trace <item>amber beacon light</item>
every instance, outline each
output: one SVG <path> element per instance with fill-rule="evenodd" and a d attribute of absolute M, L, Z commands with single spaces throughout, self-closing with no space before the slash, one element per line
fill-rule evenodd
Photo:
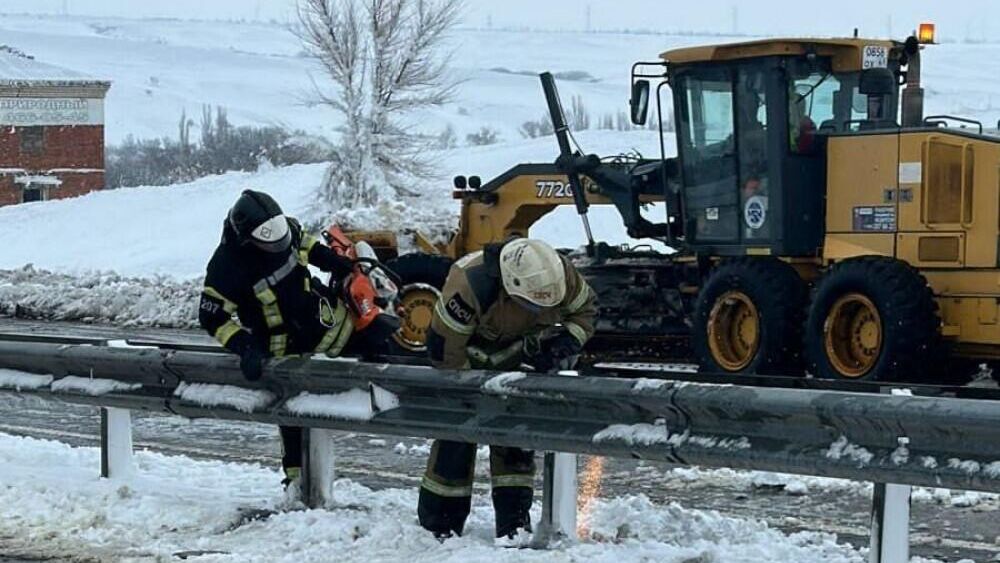
<path fill-rule="evenodd" d="M 919 24 L 918 37 L 920 44 L 933 44 L 935 41 L 935 24 L 931 23 L 923 23 Z"/>

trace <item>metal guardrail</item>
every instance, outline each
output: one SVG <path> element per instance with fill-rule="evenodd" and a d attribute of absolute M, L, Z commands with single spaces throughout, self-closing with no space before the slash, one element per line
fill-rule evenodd
<path fill-rule="evenodd" d="M 516 446 L 525 448 L 666 461 L 675 464 L 739 468 L 934 487 L 1000 492 L 1000 402 L 976 400 L 747 387 L 638 379 L 509 374 L 477 371 L 440 371 L 425 367 L 361 363 L 357 361 L 289 358 L 272 360 L 261 383 L 251 384 L 242 379 L 236 357 L 228 354 L 25 342 L 0 342 L 0 367 L 55 376 L 51 384 L 21 390 L 75 403 L 166 412 L 189 417 L 213 417 L 288 425 Z M 221 385 L 235 391 L 257 390 L 254 408 L 223 401 L 204 401 L 188 391 L 191 384 Z M 338 414 L 336 405 L 357 389 L 371 397 L 370 412 Z M 68 376 L 127 383 L 95 395 L 92 390 L 58 383 Z M 305 395 L 312 396 L 313 407 L 301 407 Z"/>
<path fill-rule="evenodd" d="M 113 347 L 90 344 L 1 340 L 0 368 L 51 375 L 20 386 L 19 391 L 62 401 L 123 409 L 160 411 L 194 418 L 211 417 L 306 427 L 506 445 L 552 452 L 567 452 L 665 461 L 676 464 L 749 469 L 908 485 L 1000 492 L 1000 401 L 794 389 L 767 388 L 643 379 L 533 375 L 471 371 L 444 371 L 418 366 L 367 364 L 349 360 L 287 358 L 270 361 L 261 383 L 246 383 L 234 355 L 147 347 Z M 0 378 L 0 391 L 18 386 Z"/>

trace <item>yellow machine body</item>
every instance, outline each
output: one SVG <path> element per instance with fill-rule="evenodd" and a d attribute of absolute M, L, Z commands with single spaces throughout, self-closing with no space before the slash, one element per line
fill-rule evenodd
<path fill-rule="evenodd" d="M 453 195 L 462 201 L 458 227 L 444 253 L 455 259 L 481 249 L 488 244 L 499 242 L 514 236 L 527 236 L 531 226 L 559 206 L 572 206 L 574 201 L 567 177 L 551 165 L 539 164 L 523 164 L 515 167 L 478 190 L 456 190 Z M 595 183 L 584 176 L 583 181 L 587 201 L 591 205 L 610 205 L 611 201 L 601 193 Z M 663 197 L 643 196 L 640 201 L 647 203 L 662 201 Z"/>
<path fill-rule="evenodd" d="M 1000 358 L 1000 324 L 998 320 L 1000 297 L 1000 141 L 948 130 L 830 137 L 828 144 L 826 231 L 823 258 L 827 264 L 860 255 L 882 255 L 897 258 L 917 268 L 926 277 L 938 301 L 943 324 L 942 335 L 956 344 L 955 352 L 979 357 Z"/>

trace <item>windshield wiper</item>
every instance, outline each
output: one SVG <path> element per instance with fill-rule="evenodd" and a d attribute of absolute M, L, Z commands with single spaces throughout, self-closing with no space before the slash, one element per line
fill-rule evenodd
<path fill-rule="evenodd" d="M 795 103 L 801 103 L 805 99 L 813 94 L 814 91 L 830 77 L 833 73 L 827 73 L 814 85 L 805 93 L 799 96 Z"/>

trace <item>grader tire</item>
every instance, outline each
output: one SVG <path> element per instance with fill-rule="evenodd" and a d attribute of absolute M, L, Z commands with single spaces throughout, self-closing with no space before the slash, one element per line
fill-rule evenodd
<path fill-rule="evenodd" d="M 742 258 L 723 263 L 709 275 L 697 298 L 692 331 L 692 342 L 700 371 L 706 372 L 738 374 L 802 375 L 802 368 L 800 332 L 807 299 L 807 286 L 791 266 L 774 258 Z"/>
<path fill-rule="evenodd" d="M 916 270 L 904 262 L 886 257 L 867 256 L 849 259 L 834 265 L 819 282 L 815 290 L 805 327 L 806 355 L 809 370 L 819 378 L 895 382 L 922 382 L 939 378 L 940 358 L 943 349 L 940 338 L 940 321 L 935 300 L 925 278 Z"/>
<path fill-rule="evenodd" d="M 400 277 L 403 283 L 400 289 L 400 299 L 403 310 L 400 330 L 391 341 L 392 353 L 400 355 L 424 355 L 426 351 L 426 332 L 429 327 L 434 305 L 439 297 L 453 262 L 449 257 L 423 253 L 412 253 L 400 256 L 387 262 L 386 266 Z"/>

